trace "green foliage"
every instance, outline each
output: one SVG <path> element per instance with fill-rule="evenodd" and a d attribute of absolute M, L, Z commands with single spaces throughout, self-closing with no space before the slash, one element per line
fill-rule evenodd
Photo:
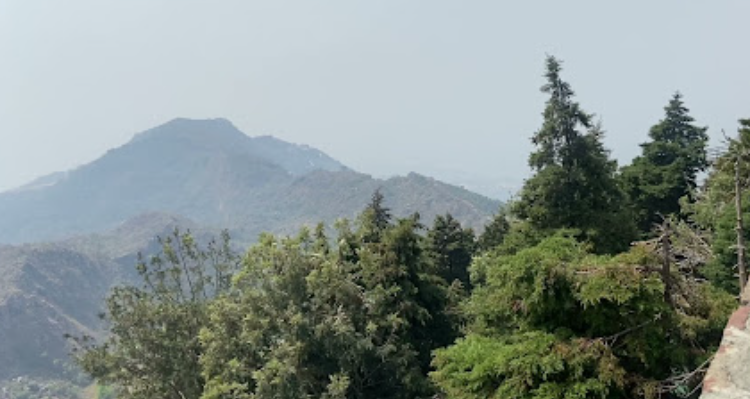
<path fill-rule="evenodd" d="M 720 208 L 722 213 L 717 214 L 713 225 L 714 233 L 712 243 L 712 249 L 715 256 L 704 271 L 706 277 L 729 292 L 739 292 L 739 285 L 736 276 L 737 254 L 736 239 L 737 241 L 736 224 L 736 216 L 734 206 L 725 206 Z M 742 211 L 744 220 L 750 220 L 750 193 L 743 194 L 743 204 Z M 750 233 L 746 229 L 745 234 L 745 239 L 750 241 Z"/>
<path fill-rule="evenodd" d="M 513 211 L 519 218 L 526 220 L 539 230 L 551 230 L 563 228 L 579 229 L 581 239 L 591 242 L 598 253 L 616 252 L 627 247 L 634 234 L 631 218 L 625 211 L 625 197 L 615 180 L 616 162 L 609 159 L 609 155 L 601 143 L 603 132 L 600 126 L 592 123 L 592 116 L 584 112 L 573 99 L 574 93 L 569 84 L 560 77 L 561 63 L 553 57 L 547 57 L 546 83 L 541 90 L 549 96 L 543 115 L 545 119 L 540 130 L 535 133 L 532 140 L 536 147 L 529 159 L 529 164 L 537 173 L 525 183 L 519 201 L 514 204 Z"/>
<path fill-rule="evenodd" d="M 742 193 L 742 213 L 745 224 L 750 218 L 750 194 L 747 190 L 750 182 L 745 179 L 750 168 L 750 119 L 741 119 L 737 138 L 730 140 L 729 147 L 716 161 L 695 202 L 684 201 L 682 205 L 694 223 L 711 233 L 711 248 L 714 256 L 703 271 L 704 275 L 716 285 L 732 293 L 739 292 L 739 285 L 735 276 L 737 264 L 737 249 L 735 195 L 734 177 L 736 167 L 740 167 L 739 174 L 744 178 L 740 182 Z M 750 229 L 745 227 L 744 231 L 746 243 L 750 240 Z"/>
<path fill-rule="evenodd" d="M 448 283 L 459 282 L 465 289 L 470 289 L 469 267 L 477 245 L 473 230 L 462 228 L 461 224 L 449 214 L 436 218 L 432 227 L 427 233 L 426 242 L 427 253 L 432 263 L 433 270 Z M 494 229 L 498 229 L 497 222 L 490 225 Z M 498 231 L 489 234 L 500 233 Z"/>
<path fill-rule="evenodd" d="M 314 235 L 304 230 L 295 238 L 278 239 L 267 234 L 244 258 L 242 271 L 235 277 L 231 294 L 214 301 L 210 308 L 211 319 L 200 335 L 205 352 L 201 360 L 206 386 L 202 397 L 207 399 L 220 398 L 410 398 L 429 397 L 435 390 L 427 378 L 432 350 L 450 343 L 456 338 L 455 321 L 450 309 L 454 306 L 450 290 L 443 278 L 432 272 L 430 259 L 424 251 L 424 239 L 418 232 L 421 227 L 416 217 L 393 221 L 383 205 L 383 198 L 378 192 L 360 217 L 355 231 L 344 220 L 338 224 L 337 248 L 330 249 L 320 227 Z"/>
<path fill-rule="evenodd" d="M 640 231 L 644 233 L 650 232 L 655 224 L 660 223 L 663 216 L 680 213 L 680 198 L 691 196 L 697 185 L 697 174 L 705 170 L 708 165 L 706 150 L 708 139 L 706 128 L 698 127 L 693 124 L 694 119 L 688 114 L 689 110 L 685 107 L 681 95 L 676 93 L 665 108 L 665 118 L 651 128 L 649 134 L 651 141 L 641 145 L 642 155 L 634 159 L 632 164 L 623 168 L 621 179 L 624 188 L 633 204 L 635 214 Z"/>
<path fill-rule="evenodd" d="M 538 332 L 527 332 L 503 339 L 496 339 L 475 335 L 459 340 L 454 346 L 437 352 L 435 362 L 437 370 L 431 375 L 451 399 L 481 399 L 488 398 L 507 399 L 544 398 L 576 399 L 581 398 L 615 398 L 624 383 L 624 375 L 610 349 L 600 341 L 574 340 L 568 342 L 548 333 Z"/>
<path fill-rule="evenodd" d="M 335 386 L 347 385 L 332 357 L 347 344 L 348 321 L 342 307 L 351 307 L 357 303 L 352 296 L 355 292 L 345 279 L 346 275 L 338 265 L 329 262 L 322 252 L 317 252 L 307 232 L 294 239 L 279 240 L 268 235 L 261 238 L 261 242 L 250 250 L 243 260 L 243 268 L 234 281 L 232 294 L 211 304 L 211 323 L 200 334 L 206 352 L 202 360 L 203 373 L 208 383 L 203 398 L 244 397 L 262 398 L 269 397 L 293 398 L 326 393 L 332 377 L 339 381 Z M 333 336 L 338 340 L 325 340 Z M 319 288 L 325 292 L 314 293 Z M 315 294 L 325 295 L 324 299 Z"/>
<path fill-rule="evenodd" d="M 478 238 L 477 244 L 479 249 L 483 251 L 488 251 L 502 244 L 510 229 L 510 225 L 505 211 L 503 210 L 495 215 L 490 223 L 486 225 L 484 230 Z"/>
<path fill-rule="evenodd" d="M 109 324 L 110 337 L 103 343 L 97 344 L 88 337 L 77 338 L 79 349 L 75 359 L 83 370 L 93 377 L 118 389 L 118 397 L 125 399 L 168 398 L 180 399 L 199 397 L 204 386 L 199 362 L 202 352 L 197 333 L 209 322 L 208 303 L 227 289 L 238 262 L 229 245 L 229 236 L 225 233 L 220 242 L 210 242 L 204 250 L 190 234 L 175 230 L 173 234 L 162 241 L 162 253 L 147 260 L 141 259 L 136 267 L 144 282 L 143 287 L 127 286 L 116 287 L 107 300 L 107 311 L 104 316 Z"/>
<path fill-rule="evenodd" d="M 389 226 L 392 216 L 389 208 L 385 207 L 384 202 L 384 197 L 379 187 L 373 194 L 370 202 L 360 217 L 363 219 L 362 226 L 364 228 L 370 227 L 370 230 L 365 233 L 373 235 L 369 239 L 377 240 L 378 234 L 384 230 Z"/>
<path fill-rule="evenodd" d="M 692 283 L 678 275 L 674 276 L 688 294 L 677 295 L 678 307 L 663 300 L 664 287 L 660 275 L 653 273 L 659 261 L 648 247 L 639 246 L 626 253 L 613 257 L 592 255 L 568 233 L 562 232 L 545 239 L 535 246 L 507 255 L 498 250 L 478 258 L 476 267 L 485 271 L 485 280 L 476 286 L 464 308 L 469 320 L 467 337 L 449 348 L 436 351 L 432 378 L 450 398 L 627 398 L 636 396 L 653 397 L 657 392 L 668 393 L 673 388 L 665 383 L 677 373 L 692 370 L 706 358 L 718 341 L 724 321 L 733 307 L 731 297 L 706 284 Z"/>

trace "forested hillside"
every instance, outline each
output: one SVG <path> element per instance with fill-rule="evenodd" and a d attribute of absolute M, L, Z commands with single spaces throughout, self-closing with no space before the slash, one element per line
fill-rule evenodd
<path fill-rule="evenodd" d="M 344 201 L 361 201 L 360 191 L 369 191 L 357 216 L 284 236 L 267 234 L 243 253 L 233 253 L 227 245 L 201 246 L 190 233 L 177 233 L 163 243 L 161 255 L 137 263 L 141 284 L 117 288 L 107 298 L 108 337 L 100 339 L 75 338 L 77 364 L 97 382 L 116 391 L 120 398 L 376 398 L 535 399 L 698 398 L 703 375 L 721 338 L 723 328 L 748 277 L 744 257 L 748 208 L 747 174 L 750 169 L 750 121 L 740 121 L 740 129 L 716 159 L 708 156 L 706 129 L 694 121 L 682 95 L 675 93 L 667 102 L 664 115 L 645 135 L 640 157 L 620 168 L 602 143 L 604 127 L 577 101 L 571 85 L 563 79 L 561 61 L 549 56 L 545 65 L 543 124 L 531 137 L 535 148 L 528 160 L 533 172 L 518 196 L 490 221 L 479 236 L 448 213 L 427 221 L 417 213 L 397 218 L 389 207 L 391 203 L 424 204 L 431 201 L 408 189 L 390 191 L 389 187 L 418 185 L 448 190 L 435 181 L 413 175 L 379 189 L 359 182 L 360 175 L 314 172 L 290 185 L 287 197 L 302 219 L 307 212 L 335 213 Z M 346 179 L 350 197 L 318 205 L 304 205 L 304 198 L 329 195 L 335 179 Z M 460 212 L 473 198 L 465 195 L 466 202 L 447 212 Z M 704 172 L 709 176 L 702 184 L 697 177 Z"/>

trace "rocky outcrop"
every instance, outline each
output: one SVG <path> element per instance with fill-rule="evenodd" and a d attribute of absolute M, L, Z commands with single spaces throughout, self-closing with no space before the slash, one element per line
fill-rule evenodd
<path fill-rule="evenodd" d="M 742 298 L 741 305 L 733 314 L 726 326 L 721 344 L 704 379 L 702 399 L 750 399 L 750 283 Z"/>

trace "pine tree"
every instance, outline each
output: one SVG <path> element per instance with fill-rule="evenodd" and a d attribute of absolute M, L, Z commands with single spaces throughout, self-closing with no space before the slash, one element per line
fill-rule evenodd
<path fill-rule="evenodd" d="M 750 194 L 747 189 L 750 184 L 747 174 L 750 169 L 750 119 L 741 119 L 737 138 L 730 139 L 728 149 L 715 161 L 712 169 L 701 190 L 695 203 L 685 202 L 686 211 L 690 213 L 690 218 L 702 228 L 713 233 L 711 244 L 713 260 L 704 271 L 705 276 L 715 284 L 732 293 L 740 292 L 747 279 L 747 266 L 741 267 L 745 264 L 743 247 L 750 239 L 750 233 L 745 225 L 750 218 Z"/>
<path fill-rule="evenodd" d="M 639 230 L 644 233 L 650 232 L 656 224 L 660 223 L 663 217 L 680 213 L 680 199 L 691 195 L 697 185 L 697 174 L 705 170 L 708 165 L 706 147 L 708 139 L 706 128 L 695 126 L 688 110 L 685 106 L 680 93 L 676 93 L 665 108 L 665 118 L 651 128 L 649 132 L 650 141 L 641 145 L 642 155 L 634 159 L 631 165 L 623 168 L 621 179 L 623 183 L 623 187 L 632 202 Z"/>
<path fill-rule="evenodd" d="M 502 244 L 506 236 L 510 231 L 510 224 L 504 211 L 495 215 L 490 223 L 485 228 L 478 238 L 478 249 L 482 251 L 488 251 Z"/>
<path fill-rule="evenodd" d="M 383 232 L 389 227 L 392 218 L 390 210 L 384 204 L 384 197 L 379 187 L 372 195 L 370 202 L 362 213 L 359 218 L 361 232 L 365 242 L 375 242 L 379 241 Z"/>
<path fill-rule="evenodd" d="M 475 251 L 476 245 L 474 232 L 470 229 L 464 229 L 459 222 L 450 215 L 449 214 L 437 216 L 432 227 L 427 233 L 427 252 L 435 272 L 449 284 L 459 281 L 466 289 L 470 288 L 469 273 L 468 269 Z"/>
<path fill-rule="evenodd" d="M 579 229 L 581 239 L 591 242 L 598 252 L 615 252 L 628 246 L 633 234 L 630 218 L 624 212 L 624 195 L 618 186 L 615 177 L 617 166 L 601 143 L 603 132 L 601 126 L 592 122 L 592 115 L 583 111 L 578 103 L 573 100 L 574 93 L 569 84 L 561 79 L 561 63 L 553 57 L 547 57 L 547 82 L 541 90 L 549 96 L 543 115 L 544 121 L 541 129 L 534 134 L 532 140 L 537 150 L 530 155 L 529 164 L 536 173 L 525 184 L 519 201 L 514 204 L 513 210 L 519 218 L 528 220 L 536 229 L 548 231 L 564 228 Z"/>

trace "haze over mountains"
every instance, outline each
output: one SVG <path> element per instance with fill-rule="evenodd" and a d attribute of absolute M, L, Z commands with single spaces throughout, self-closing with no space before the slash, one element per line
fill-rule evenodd
<path fill-rule="evenodd" d="M 135 136 L 130 142 L 75 170 L 50 174 L 15 190 L 0 193 L 0 360 L 0 381 L 22 375 L 40 378 L 70 378 L 65 366 L 69 348 L 62 334 L 98 334 L 101 326 L 96 314 L 102 309 L 104 296 L 113 285 L 133 279 L 137 253 L 157 250 L 156 235 L 166 235 L 176 227 L 187 228 L 204 239 L 227 227 L 235 238 L 245 243 L 254 242 L 259 232 L 293 233 L 302 225 L 356 216 L 366 205 L 374 191 L 380 188 L 395 216 L 405 216 L 420 210 L 424 222 L 429 224 L 436 215 L 449 212 L 467 225 L 480 229 L 498 209 L 500 202 L 415 173 L 382 181 L 352 170 L 315 148 L 288 143 L 269 136 L 249 137 L 224 119 L 196 120 L 176 119 Z"/>
<path fill-rule="evenodd" d="M 252 237 L 263 231 L 290 232 L 305 223 L 331 222 L 337 218 L 355 216 L 376 188 L 381 188 L 396 215 L 403 215 L 422 210 L 427 221 L 439 213 L 450 212 L 473 227 L 481 227 L 498 206 L 498 202 L 417 174 L 381 180 L 353 171 L 322 152 L 306 146 L 291 144 L 269 136 L 250 138 L 225 119 L 198 120 L 177 119 L 137 135 L 128 143 L 107 153 L 93 162 L 71 171 L 46 176 L 18 189 L 0 194 L 0 243 L 17 243 L 51 240 L 113 228 L 127 219 L 144 212 L 166 212 L 191 218 L 200 224 L 232 229 Z"/>
<path fill-rule="evenodd" d="M 168 215 L 151 213 L 134 218 L 112 231 L 50 243 L 25 244 L 20 246 L 0 245 L 0 360 L 0 389 L 6 379 L 22 376 L 37 378 L 73 378 L 77 373 L 68 367 L 69 348 L 65 335 L 81 336 L 86 335 L 97 336 L 102 326 L 97 316 L 102 310 L 105 296 L 114 285 L 127 281 L 133 281 L 136 276 L 135 266 L 138 253 L 153 253 L 159 247 L 155 237 L 168 235 L 174 228 L 191 229 L 199 239 L 205 240 L 211 234 L 188 220 Z"/>

